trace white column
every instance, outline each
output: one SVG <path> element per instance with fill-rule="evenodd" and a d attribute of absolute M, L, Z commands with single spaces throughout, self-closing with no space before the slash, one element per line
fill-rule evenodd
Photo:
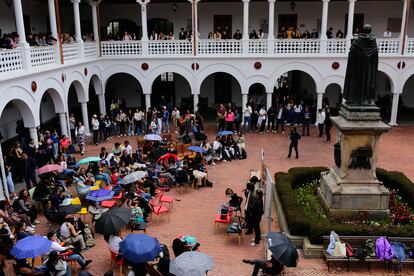
<path fill-rule="evenodd" d="M 150 2 L 149 0 L 139 1 L 137 0 L 137 1 L 141 6 L 141 20 L 142 32 L 142 36 L 141 40 L 144 41 L 148 41 L 148 37 L 147 20 L 147 11 L 146 7 L 149 2 Z"/>
<path fill-rule="evenodd" d="M 56 15 L 55 4 L 55 0 L 48 0 L 49 19 L 50 25 L 50 29 L 53 37 L 58 40 L 59 39 L 58 35 L 57 26 Z M 60 46 L 58 41 L 55 46 L 56 53 L 55 56 L 55 63 L 59 64 L 61 63 L 59 46 Z"/>
<path fill-rule="evenodd" d="M 3 193 L 3 189 L 4 189 L 4 195 L 8 200 L 9 196 L 9 192 L 7 184 L 6 174 L 5 171 L 4 160 L 2 152 L 1 143 L 0 146 L 0 166 L 1 176 L 3 188 L 0 192 L 1 193 Z"/>
<path fill-rule="evenodd" d="M 99 108 L 101 114 L 106 115 L 105 99 L 104 94 L 98 94 Z"/>
<path fill-rule="evenodd" d="M 242 111 L 243 123 L 244 121 L 244 110 L 246 107 L 246 105 L 248 101 L 248 94 L 246 93 L 244 94 L 242 94 L 242 108 L 241 113 Z"/>
<path fill-rule="evenodd" d="M 266 95 L 266 106 L 267 110 L 271 107 L 272 103 L 272 94 L 274 93 L 270 92 L 267 92 Z"/>
<path fill-rule="evenodd" d="M 90 134 L 89 123 L 89 119 L 87 106 L 87 102 L 81 102 L 81 106 L 82 116 L 83 124 L 85 128 L 85 132 L 87 136 L 88 135 Z"/>
<path fill-rule="evenodd" d="M 197 107 L 199 103 L 199 94 L 193 94 L 193 106 L 194 114 L 197 110 L 199 108 Z"/>
<path fill-rule="evenodd" d="M 19 37 L 18 42 L 18 46 L 22 47 L 23 49 L 22 53 L 23 65 L 24 69 L 29 70 L 31 69 L 31 63 L 30 46 L 27 42 L 26 36 L 25 33 L 24 20 L 22 8 L 21 0 L 13 0 L 14 11 L 15 15 L 15 20 L 17 32 Z"/>
<path fill-rule="evenodd" d="M 405 31 L 405 27 L 407 18 L 407 14 L 408 2 L 407 0 L 403 0 L 403 8 L 402 17 L 400 33 L 399 37 L 402 39 Z"/>
<path fill-rule="evenodd" d="M 321 40 L 326 40 L 327 38 L 326 34 L 327 30 L 328 17 L 329 1 L 330 0 L 322 0 L 323 4 L 321 26 Z"/>
<path fill-rule="evenodd" d="M 393 93 L 392 107 L 391 114 L 390 123 L 388 123 L 392 126 L 397 126 L 397 122 L 398 108 L 399 98 L 400 94 L 398 93 Z"/>
<path fill-rule="evenodd" d="M 79 6 L 80 0 L 71 0 L 72 4 L 73 4 L 74 18 L 75 32 L 75 36 L 76 42 L 81 43 L 83 43 L 81 29 L 80 17 Z"/>
<path fill-rule="evenodd" d="M 243 36 L 243 40 L 248 40 L 249 38 L 249 4 L 250 0 L 243 0 Z"/>
<path fill-rule="evenodd" d="M 35 147 L 38 148 L 39 146 L 38 139 L 39 141 L 38 137 L 37 128 L 35 127 L 31 127 L 30 126 L 29 131 L 30 138 L 34 140 Z"/>
<path fill-rule="evenodd" d="M 324 93 L 322 92 L 318 92 L 317 95 L 317 110 L 322 108 L 322 105 Z"/>
<path fill-rule="evenodd" d="M 98 3 L 94 1 L 92 1 L 90 2 L 92 15 L 93 31 L 94 41 L 97 42 L 99 42 L 100 38 L 99 37 L 98 20 L 97 13 L 97 5 Z"/>
<path fill-rule="evenodd" d="M 346 42 L 347 48 L 348 50 L 351 44 L 351 40 L 353 37 L 353 30 L 354 16 L 355 4 L 356 0 L 348 0 L 349 4 L 348 11 L 348 18 L 347 29 Z"/>
<path fill-rule="evenodd" d="M 151 106 L 151 94 L 145 94 L 145 100 L 146 110 L 148 110 Z"/>
<path fill-rule="evenodd" d="M 274 25 L 275 7 L 275 1 L 277 0 L 268 0 L 269 5 L 269 9 L 268 28 L 268 38 L 269 40 L 273 40 L 275 38 L 274 35 Z"/>
<path fill-rule="evenodd" d="M 68 127 L 66 119 L 66 113 L 64 112 L 62 113 L 57 114 L 59 115 L 59 119 L 61 128 L 61 134 L 67 136 L 68 136 Z"/>

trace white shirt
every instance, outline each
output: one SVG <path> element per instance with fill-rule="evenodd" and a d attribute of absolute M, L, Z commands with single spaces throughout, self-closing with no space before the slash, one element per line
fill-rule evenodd
<path fill-rule="evenodd" d="M 213 149 L 216 150 L 220 149 L 222 146 L 220 142 L 216 140 L 213 142 Z"/>
<path fill-rule="evenodd" d="M 122 239 L 118 236 L 110 235 L 108 242 L 109 242 L 109 247 L 111 251 L 115 252 L 119 252 L 119 245 L 122 241 Z"/>
<path fill-rule="evenodd" d="M 180 116 L 180 111 L 178 110 L 173 110 L 171 115 L 173 116 L 171 117 L 175 117 L 177 120 Z"/>
<path fill-rule="evenodd" d="M 99 130 L 99 120 L 94 118 L 93 117 L 91 122 L 92 126 L 92 129 L 95 130 Z"/>
<path fill-rule="evenodd" d="M 293 106 L 294 109 L 295 114 L 296 113 L 300 113 L 302 110 L 302 105 L 298 104 L 300 105 L 294 105 L 294 108 Z"/>
<path fill-rule="evenodd" d="M 259 111 L 260 118 L 258 119 L 265 120 L 266 118 L 267 113 L 266 110 L 264 108 L 260 108 L 262 109 Z"/>
<path fill-rule="evenodd" d="M 53 251 L 61 252 L 64 251 L 68 249 L 68 247 L 61 246 L 58 242 L 54 241 L 53 241 L 50 247 L 50 252 Z"/>
<path fill-rule="evenodd" d="M 385 33 L 384 31 L 383 38 L 391 38 L 392 37 L 392 33 L 390 31 L 386 31 Z"/>
<path fill-rule="evenodd" d="M 320 112 L 317 112 L 316 119 L 316 123 L 319 124 L 324 124 L 326 116 L 324 111 Z"/>
<path fill-rule="evenodd" d="M 143 114 L 140 110 L 139 112 L 134 113 L 134 120 L 139 121 L 141 121 L 143 116 Z"/>
<path fill-rule="evenodd" d="M 244 112 L 244 116 L 246 117 L 250 117 L 252 112 L 252 109 L 250 105 L 246 107 L 245 106 Z"/>
<path fill-rule="evenodd" d="M 127 153 L 128 155 L 132 154 L 132 147 L 133 146 L 129 145 L 124 148 L 124 149 Z"/>
<path fill-rule="evenodd" d="M 78 127 L 77 131 L 78 135 L 85 135 L 85 127 L 83 126 L 79 127 Z"/>

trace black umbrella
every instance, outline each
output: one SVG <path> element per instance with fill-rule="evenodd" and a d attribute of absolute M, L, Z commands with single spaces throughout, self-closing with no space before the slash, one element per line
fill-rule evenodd
<path fill-rule="evenodd" d="M 266 235 L 266 237 L 268 244 L 268 248 L 272 253 L 274 257 L 279 263 L 284 265 L 288 267 L 296 267 L 298 260 L 298 254 L 297 250 L 295 246 L 288 237 L 281 233 L 277 232 L 271 232 Z"/>
<path fill-rule="evenodd" d="M 70 204 L 72 205 L 67 205 L 61 206 L 58 210 L 58 215 L 63 216 L 65 216 L 77 213 L 77 212 L 81 211 L 82 207 L 81 205 L 74 205 Z"/>
<path fill-rule="evenodd" d="M 96 232 L 104 235 L 108 235 L 113 234 L 119 231 L 125 227 L 129 222 L 132 216 L 131 210 L 127 208 L 113 208 L 104 213 L 96 222 L 95 225 Z"/>

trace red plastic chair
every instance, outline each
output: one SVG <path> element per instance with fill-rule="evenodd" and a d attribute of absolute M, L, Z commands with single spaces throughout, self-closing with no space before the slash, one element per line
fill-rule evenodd
<path fill-rule="evenodd" d="M 218 227 L 219 224 L 226 224 L 226 225 L 230 223 L 233 215 L 234 215 L 234 209 L 232 207 L 228 207 L 228 213 L 226 214 L 221 214 L 221 212 L 217 213 L 215 219 L 215 227 Z"/>
<path fill-rule="evenodd" d="M 164 195 L 163 191 L 159 189 L 157 193 L 159 204 L 162 205 L 162 203 L 168 203 L 170 208 L 174 206 L 173 205 L 174 200 L 173 196 L 168 196 Z"/>
<path fill-rule="evenodd" d="M 112 200 L 107 200 L 102 202 L 102 207 L 107 208 L 113 208 L 116 204 L 116 202 Z"/>
<path fill-rule="evenodd" d="M 120 275 L 122 276 L 123 261 L 123 257 L 117 260 L 118 256 L 122 255 L 121 254 L 117 252 L 115 252 L 110 249 L 111 259 L 110 270 L 112 270 L 113 269 L 115 264 L 117 264 L 119 267 Z"/>
<path fill-rule="evenodd" d="M 164 214 L 167 214 L 169 220 L 169 209 L 166 207 L 161 205 L 157 205 L 156 206 L 154 198 L 149 201 L 149 203 L 152 209 L 152 213 L 158 216 L 160 216 Z"/>

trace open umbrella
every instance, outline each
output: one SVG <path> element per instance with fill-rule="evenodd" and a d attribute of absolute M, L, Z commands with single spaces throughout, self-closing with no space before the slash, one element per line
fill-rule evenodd
<path fill-rule="evenodd" d="M 103 160 L 99 157 L 87 157 L 85 158 L 84 158 L 78 161 L 77 164 L 80 165 L 86 164 L 92 162 L 99 162 Z"/>
<path fill-rule="evenodd" d="M 190 252 L 185 252 L 180 255 L 176 258 L 170 262 L 169 272 L 175 275 L 184 276 L 205 276 L 207 271 L 213 269 L 214 263 L 212 259 L 209 255 L 196 251 L 188 251 Z"/>
<path fill-rule="evenodd" d="M 126 185 L 132 183 L 133 183 L 140 180 L 146 176 L 147 174 L 147 172 L 143 171 L 136 171 L 129 174 L 124 177 L 121 183 L 122 185 Z"/>
<path fill-rule="evenodd" d="M 62 172 L 64 168 L 61 165 L 57 164 L 48 164 L 38 169 L 37 172 L 40 175 L 55 171 Z"/>
<path fill-rule="evenodd" d="M 20 240 L 19 240 L 11 250 L 10 253 L 17 259 L 35 258 L 41 255 L 49 252 L 52 242 L 46 238 L 41 236 L 29 236 L 25 238 Z"/>
<path fill-rule="evenodd" d="M 178 155 L 176 154 L 169 153 L 162 155 L 157 161 L 156 163 L 160 162 L 162 160 L 167 160 L 171 157 L 174 158 L 175 161 L 179 160 L 178 159 Z"/>
<path fill-rule="evenodd" d="M 129 234 L 120 244 L 120 252 L 122 252 L 122 256 L 128 261 L 137 264 L 142 263 L 153 260 L 158 256 L 161 251 L 160 245 L 158 240 L 145 234 Z"/>
<path fill-rule="evenodd" d="M 272 253 L 275 259 L 280 263 L 288 267 L 296 267 L 298 260 L 298 253 L 296 248 L 289 238 L 283 234 L 278 232 L 271 232 L 266 235 L 266 237 L 268 244 L 268 248 Z"/>
<path fill-rule="evenodd" d="M 204 149 L 198 146 L 190 146 L 186 149 L 192 151 L 199 153 L 206 153 L 208 152 Z"/>
<path fill-rule="evenodd" d="M 160 135 L 154 134 L 148 134 L 144 136 L 144 140 L 153 141 L 162 141 L 162 137 Z"/>
<path fill-rule="evenodd" d="M 82 207 L 81 205 L 65 205 L 60 207 L 59 207 L 58 211 L 58 215 L 63 216 L 65 216 L 77 213 L 80 211 L 81 211 Z"/>
<path fill-rule="evenodd" d="M 99 190 L 90 191 L 86 197 L 87 200 L 96 201 L 94 202 L 99 202 L 107 200 L 112 199 L 114 192 L 110 190 L 102 189 L 97 189 Z"/>
<path fill-rule="evenodd" d="M 96 222 L 95 225 L 96 232 L 104 235 L 108 235 L 116 233 L 124 228 L 129 222 L 132 216 L 131 209 L 125 208 L 113 208 L 104 213 Z"/>
<path fill-rule="evenodd" d="M 220 131 L 222 132 L 217 132 L 219 133 L 216 135 L 221 136 L 233 135 L 233 132 L 231 131 Z"/>

